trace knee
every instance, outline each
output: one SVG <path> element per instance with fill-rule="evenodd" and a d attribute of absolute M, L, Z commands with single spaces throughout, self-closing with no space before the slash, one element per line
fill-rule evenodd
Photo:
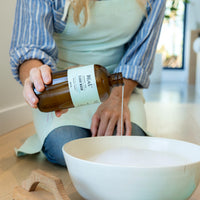
<path fill-rule="evenodd" d="M 66 166 L 65 163 L 64 157 L 62 151 L 62 144 L 59 142 L 57 136 L 56 138 L 56 134 L 50 134 L 45 140 L 44 144 L 43 145 L 42 151 L 46 157 L 48 161 L 50 161 L 52 163 L 57 164 L 62 166 Z"/>
<path fill-rule="evenodd" d="M 140 128 L 137 124 L 133 123 L 132 124 L 132 131 L 131 135 L 140 136 L 147 136 L 147 134 L 143 131 L 144 130 Z"/>
<path fill-rule="evenodd" d="M 84 137 L 90 136 L 90 134 L 89 130 L 83 129 L 78 127 L 70 126 L 62 126 L 64 127 L 59 127 L 50 132 L 48 136 L 46 138 L 44 142 L 42 150 L 46 157 L 48 161 L 52 162 L 53 163 L 58 164 L 62 166 L 66 166 L 62 150 L 62 148 L 66 143 L 71 141 L 72 140 Z"/>
<path fill-rule="evenodd" d="M 62 148 L 65 143 L 65 140 L 63 140 L 62 135 L 62 127 L 59 127 L 50 132 L 49 134 L 46 138 L 43 145 L 42 151 L 46 157 L 48 161 L 50 161 L 52 163 L 57 164 L 62 166 L 66 166 L 64 158 L 62 151 Z"/>

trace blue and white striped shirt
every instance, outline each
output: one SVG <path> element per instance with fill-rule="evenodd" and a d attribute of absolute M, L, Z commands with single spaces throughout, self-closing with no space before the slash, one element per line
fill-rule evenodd
<path fill-rule="evenodd" d="M 33 59 L 37 59 L 48 65 L 55 71 L 56 69 L 56 64 L 58 60 L 58 50 L 55 42 L 53 38 L 53 32 L 60 33 L 64 31 L 66 24 L 61 20 L 64 10 L 65 0 L 17 0 L 14 25 L 11 45 L 10 50 L 10 61 L 12 72 L 16 80 L 19 80 L 18 67 L 26 60 Z M 151 0 L 150 3 L 147 7 L 148 18 L 144 18 L 137 32 L 127 44 L 125 44 L 126 51 L 120 63 L 114 72 L 122 72 L 124 78 L 135 80 L 139 83 L 139 87 L 147 88 L 150 82 L 149 77 L 152 71 L 153 61 L 159 37 L 164 15 L 166 0 Z"/>

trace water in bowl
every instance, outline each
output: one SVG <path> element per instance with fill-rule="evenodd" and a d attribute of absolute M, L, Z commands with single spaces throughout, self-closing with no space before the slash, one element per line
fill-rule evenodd
<path fill-rule="evenodd" d="M 106 164 L 117 165 L 140 167 L 159 167 L 166 166 L 164 167 L 171 166 L 175 166 L 185 164 L 187 163 L 187 159 L 184 157 L 182 157 L 173 153 L 167 152 L 163 152 L 151 150 L 139 149 L 127 147 L 118 147 L 120 148 L 116 148 L 108 150 L 89 158 L 90 161 L 94 161 L 94 162 Z"/>

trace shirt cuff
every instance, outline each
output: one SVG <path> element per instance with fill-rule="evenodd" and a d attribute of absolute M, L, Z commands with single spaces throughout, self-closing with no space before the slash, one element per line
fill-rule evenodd
<path fill-rule="evenodd" d="M 123 76 L 123 78 L 130 79 L 137 82 L 138 84 L 137 88 L 148 88 L 150 83 L 149 75 L 150 74 L 141 67 L 139 66 L 134 66 L 134 67 L 130 65 L 123 65 L 125 66 L 120 66 L 115 69 L 114 72 L 114 73 L 118 73 L 121 72 Z"/>
<path fill-rule="evenodd" d="M 36 59 L 39 60 L 45 64 L 51 67 L 52 71 L 55 71 L 56 69 L 56 62 L 53 58 L 43 51 L 39 49 L 35 48 L 30 49 L 26 48 L 22 48 L 24 49 L 19 49 L 14 52 L 13 54 L 11 53 L 10 63 L 11 65 L 11 70 L 14 77 L 18 82 L 20 82 L 19 75 L 19 67 L 24 61 L 32 59 Z"/>

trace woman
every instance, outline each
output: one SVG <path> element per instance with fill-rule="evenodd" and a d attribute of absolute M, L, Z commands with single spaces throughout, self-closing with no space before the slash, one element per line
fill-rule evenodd
<path fill-rule="evenodd" d="M 44 91 L 44 84 L 49 84 L 51 81 L 50 71 L 61 70 L 74 65 L 80 65 L 99 64 L 105 67 L 111 73 L 118 72 L 122 72 L 125 84 L 124 89 L 124 97 L 123 134 L 128 135 L 146 135 L 146 123 L 143 98 L 141 89 L 149 86 L 149 76 L 152 70 L 152 66 L 158 40 L 165 10 L 165 0 L 153 0 L 149 2 L 142 0 L 105 0 L 101 1 L 85 0 L 17 0 L 16 13 L 11 46 L 10 51 L 12 71 L 15 78 L 23 84 L 24 88 L 23 92 L 25 99 L 32 108 L 37 108 L 38 100 L 33 91 L 33 84 L 38 91 Z M 22 147 L 17 151 L 17 155 L 42 151 L 50 162 L 66 166 L 62 154 L 62 147 L 65 143 L 78 138 L 94 136 L 121 135 L 121 104 L 122 96 L 121 87 L 117 87 L 112 90 L 110 97 L 105 102 L 66 110 L 60 110 L 55 112 L 56 116 L 52 113 L 42 113 L 37 109 L 33 109 L 34 122 L 37 134 L 28 139 Z"/>

